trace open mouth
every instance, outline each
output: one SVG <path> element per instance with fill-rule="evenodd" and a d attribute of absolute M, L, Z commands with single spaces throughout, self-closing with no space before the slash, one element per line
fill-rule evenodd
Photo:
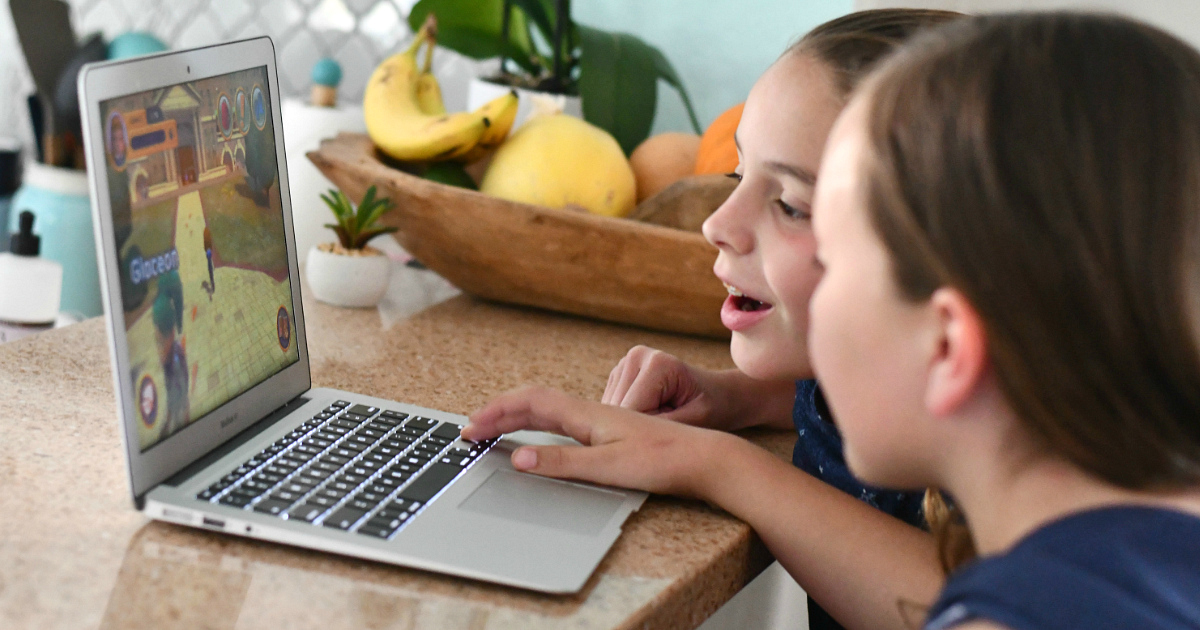
<path fill-rule="evenodd" d="M 747 295 L 739 289 L 726 283 L 724 285 L 731 296 L 732 296 L 733 304 L 738 310 L 745 312 L 752 312 L 772 308 L 771 304 L 754 298 Z"/>

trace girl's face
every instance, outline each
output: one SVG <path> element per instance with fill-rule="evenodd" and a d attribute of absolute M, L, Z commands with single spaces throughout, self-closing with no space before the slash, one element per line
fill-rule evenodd
<path fill-rule="evenodd" d="M 815 245 L 810 218 L 816 176 L 827 136 L 843 104 L 830 68 L 808 55 L 792 53 L 777 61 L 756 83 L 749 94 L 736 135 L 740 163 L 736 173 L 740 182 L 730 197 L 703 225 L 704 236 L 720 250 L 714 272 L 730 291 L 721 313 L 723 324 L 732 330 L 731 355 L 737 366 L 749 376 L 765 380 L 812 378 L 806 337 L 808 330 L 808 302 L 821 273 L 814 262 Z"/>
<path fill-rule="evenodd" d="M 860 98 L 851 102 L 835 127 L 820 171 L 820 185 L 815 193 L 813 221 L 819 263 L 824 273 L 810 300 L 809 346 L 815 370 L 845 441 L 845 458 L 852 471 L 863 481 L 889 487 L 922 487 L 926 482 L 923 444 L 932 443 L 922 418 L 927 416 L 924 398 L 937 328 L 927 307 L 903 298 L 894 282 L 888 255 L 869 218 L 861 163 L 866 151 L 866 106 Z"/>

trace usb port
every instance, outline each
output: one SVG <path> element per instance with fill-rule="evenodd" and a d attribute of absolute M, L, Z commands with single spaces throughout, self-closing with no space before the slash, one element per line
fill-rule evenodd
<path fill-rule="evenodd" d="M 203 525 L 219 529 L 224 529 L 225 525 L 225 520 L 204 516 L 202 520 Z"/>

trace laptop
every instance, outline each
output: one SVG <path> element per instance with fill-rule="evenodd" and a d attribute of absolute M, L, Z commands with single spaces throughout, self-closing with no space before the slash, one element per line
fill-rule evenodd
<path fill-rule="evenodd" d="M 153 519 L 546 592 L 577 593 L 619 535 L 625 519 L 643 503 L 646 494 L 536 477 L 511 468 L 510 453 L 524 443 L 550 443 L 561 438 L 524 432 L 477 444 L 458 437 L 465 417 L 420 406 L 312 386 L 287 178 L 274 47 L 267 37 L 84 67 L 78 78 L 84 137 L 118 411 L 134 505 Z"/>

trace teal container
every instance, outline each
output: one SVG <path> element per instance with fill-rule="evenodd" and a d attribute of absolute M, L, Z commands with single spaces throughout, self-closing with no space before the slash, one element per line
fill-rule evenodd
<path fill-rule="evenodd" d="M 159 39 L 150 33 L 134 31 L 125 33 L 116 37 L 108 44 L 108 59 L 113 60 L 151 54 L 167 50 L 167 46 Z"/>
<path fill-rule="evenodd" d="M 61 302 L 61 311 L 85 317 L 97 316 L 103 314 L 87 177 L 84 171 L 58 168 L 31 161 L 24 172 L 22 185 L 13 198 L 7 227 L 10 233 L 17 231 L 20 211 L 28 210 L 35 214 L 34 232 L 41 237 L 41 257 L 59 262 L 63 267 L 63 280 Z"/>

